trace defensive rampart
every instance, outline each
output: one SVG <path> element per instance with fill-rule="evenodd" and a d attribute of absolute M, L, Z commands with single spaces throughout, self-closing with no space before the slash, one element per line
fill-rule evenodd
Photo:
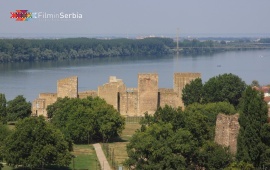
<path fill-rule="evenodd" d="M 182 99 L 182 90 L 185 85 L 189 83 L 196 78 L 200 77 L 200 73 L 174 73 L 174 89 L 165 89 L 163 88 L 159 89 L 158 84 L 158 73 L 139 73 L 138 76 L 138 88 L 127 88 L 123 81 L 120 79 L 118 79 L 114 76 L 109 77 L 109 82 L 102 85 L 98 87 L 97 91 L 93 90 L 86 91 L 82 92 L 78 92 L 78 76 L 69 77 L 64 79 L 58 80 L 57 85 L 57 93 L 41 93 L 38 98 L 33 101 L 32 110 L 33 115 L 39 116 L 40 115 L 47 117 L 47 112 L 46 110 L 47 106 L 56 102 L 57 98 L 62 98 L 66 97 L 73 98 L 85 98 L 89 96 L 102 98 L 109 104 L 119 111 L 121 115 L 128 116 L 143 116 L 146 111 L 150 114 L 153 114 L 159 106 L 164 107 L 166 104 L 176 108 L 180 106 L 183 107 Z"/>

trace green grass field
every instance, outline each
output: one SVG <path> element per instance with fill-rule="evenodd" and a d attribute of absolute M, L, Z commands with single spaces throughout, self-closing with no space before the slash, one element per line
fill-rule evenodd
<path fill-rule="evenodd" d="M 74 159 L 74 165 L 73 163 L 73 159 L 69 167 L 70 167 L 72 170 L 74 166 L 75 169 L 79 169 L 98 170 L 99 168 L 99 166 L 95 151 L 92 145 L 74 145 L 74 151 L 71 153 L 76 156 Z"/>
<path fill-rule="evenodd" d="M 141 129 L 139 128 L 141 127 L 139 123 L 126 123 L 125 128 L 122 133 L 120 137 L 121 137 L 121 139 L 120 141 L 108 143 L 109 150 L 110 154 L 107 158 L 111 166 L 113 161 L 118 165 L 123 165 L 123 163 L 128 157 L 126 149 L 126 145 L 128 144 L 130 139 L 137 129 Z M 112 161 L 112 150 L 114 153 L 114 158 Z M 104 153 L 106 154 L 105 149 L 103 148 Z"/>

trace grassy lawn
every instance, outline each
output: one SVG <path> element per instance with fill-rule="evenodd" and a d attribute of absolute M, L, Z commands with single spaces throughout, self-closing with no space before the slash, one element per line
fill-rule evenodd
<path fill-rule="evenodd" d="M 127 123 L 125 126 L 125 128 L 122 133 L 121 138 L 122 141 L 109 143 L 108 144 L 110 154 L 111 155 L 107 157 L 110 164 L 111 166 L 113 161 L 111 157 L 113 151 L 114 158 L 114 162 L 119 165 L 123 165 L 123 163 L 128 156 L 127 155 L 126 146 L 129 142 L 129 141 L 134 133 L 135 133 L 135 131 L 141 127 L 139 123 Z M 104 151 L 105 155 L 107 153 Z M 103 150 L 106 150 L 104 149 L 103 147 Z"/>
<path fill-rule="evenodd" d="M 72 170 L 74 165 L 75 169 L 83 169 L 94 170 L 99 169 L 99 166 L 95 151 L 92 145 L 74 145 L 74 151 L 71 153 L 76 156 L 74 159 L 74 164 L 73 166 L 73 160 L 69 166 Z"/>

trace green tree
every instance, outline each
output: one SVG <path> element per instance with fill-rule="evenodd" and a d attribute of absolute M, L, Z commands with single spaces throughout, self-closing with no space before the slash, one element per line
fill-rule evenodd
<path fill-rule="evenodd" d="M 223 170 L 253 170 L 255 169 L 253 165 L 252 164 L 241 161 L 242 162 L 234 162 L 232 163 L 226 168 Z"/>
<path fill-rule="evenodd" d="M 87 99 L 69 99 L 71 98 L 58 99 L 55 103 L 48 107 L 48 112 L 51 118 L 51 122 L 57 127 L 64 133 L 66 137 L 72 139 L 76 143 L 85 143 L 93 140 L 98 141 L 102 140 L 106 142 L 111 139 L 118 136 L 122 131 L 124 127 L 125 122 L 123 117 L 112 107 L 114 106 L 109 105 L 103 100 L 97 97 L 97 98 L 88 97 Z"/>
<path fill-rule="evenodd" d="M 229 165 L 232 161 L 232 157 L 230 153 L 229 152 L 229 148 L 224 147 L 217 144 L 212 141 L 207 141 L 202 147 L 199 152 L 199 165 L 204 168 L 209 170 L 222 169 L 223 169 Z"/>
<path fill-rule="evenodd" d="M 251 84 L 252 87 L 257 86 L 255 87 L 260 87 L 260 85 L 258 81 L 257 80 L 253 80 Z"/>
<path fill-rule="evenodd" d="M 5 94 L 0 93 L 0 122 L 5 123 L 6 123 L 6 116 L 7 118 L 6 108 L 7 100 L 6 102 Z"/>
<path fill-rule="evenodd" d="M 209 126 L 210 130 L 211 139 L 214 139 L 215 131 L 216 119 L 218 114 L 221 113 L 229 115 L 237 113 L 236 112 L 236 111 L 233 105 L 232 105 L 227 102 L 219 102 L 215 103 L 211 103 L 203 104 L 196 103 L 189 105 L 185 108 L 185 113 L 191 115 L 195 113 L 198 113 L 203 115 L 206 117 L 206 121 Z"/>
<path fill-rule="evenodd" d="M 64 136 L 61 132 L 50 124 L 46 122 L 43 117 L 30 117 L 19 121 L 16 125 L 15 130 L 5 139 L 3 149 L 3 156 L 8 165 L 13 166 L 20 166 L 32 168 L 40 168 L 48 165 L 69 166 L 71 159 L 71 155 L 68 149 L 68 143 L 65 141 Z"/>
<path fill-rule="evenodd" d="M 10 133 L 10 131 L 7 126 L 8 125 L 4 125 L 0 123 L 0 170 L 1 170 L 2 167 L 3 169 L 3 164 L 1 163 L 3 160 L 3 150 L 2 152 L 3 148 L 3 143 L 4 141 Z"/>
<path fill-rule="evenodd" d="M 130 142 L 127 146 L 127 149 L 129 157 L 125 164 L 136 169 L 186 169 L 190 163 L 190 159 L 187 159 L 193 155 L 196 149 L 196 140 L 193 139 L 192 134 L 188 131 L 180 129 L 174 132 L 171 124 L 167 123 L 160 123 L 158 124 L 154 123 L 148 128 L 143 132 L 137 132 L 132 138 Z"/>
<path fill-rule="evenodd" d="M 267 117 L 268 109 L 266 104 L 263 99 L 263 94 L 253 89 L 249 86 L 245 91 L 241 100 L 240 107 L 240 115 L 239 119 L 240 129 L 237 142 L 237 154 L 236 156 L 238 161 L 242 161 L 252 163 L 256 167 L 264 166 L 268 164 L 270 160 L 269 149 L 269 141 L 264 141 L 269 138 L 269 131 L 270 129 L 267 124 Z"/>
<path fill-rule="evenodd" d="M 201 103 L 203 90 L 203 86 L 201 78 L 198 78 L 192 81 L 183 88 L 182 93 L 182 99 L 184 103 L 185 107 L 186 106 L 193 103 Z"/>
<path fill-rule="evenodd" d="M 183 112 L 180 108 L 176 109 L 166 105 L 164 108 L 160 108 L 152 115 L 145 114 L 145 117 L 141 120 L 142 127 L 132 137 L 129 144 L 127 145 L 128 159 L 124 162 L 128 167 L 132 167 L 136 169 L 195 169 L 199 167 L 223 168 L 231 162 L 231 158 L 228 150 L 210 142 L 210 134 L 209 125 L 206 117 L 198 111 L 194 112 Z M 218 160 L 223 159 L 225 160 Z"/>
<path fill-rule="evenodd" d="M 7 106 L 7 116 L 9 121 L 15 121 L 19 119 L 22 119 L 31 115 L 31 103 L 26 101 L 26 99 L 21 95 L 20 95 L 15 98 L 15 99 L 8 101 Z"/>
<path fill-rule="evenodd" d="M 230 73 L 231 74 L 225 74 L 221 75 L 211 78 L 204 84 L 203 91 L 203 103 L 217 102 L 221 102 L 226 101 L 230 103 L 235 106 L 239 105 L 239 100 L 241 97 L 243 91 L 245 90 L 246 86 L 245 82 L 240 78 L 237 76 Z"/>

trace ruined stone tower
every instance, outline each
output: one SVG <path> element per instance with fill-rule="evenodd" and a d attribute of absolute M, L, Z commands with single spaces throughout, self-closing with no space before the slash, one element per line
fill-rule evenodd
<path fill-rule="evenodd" d="M 147 113 L 152 114 L 156 111 L 158 104 L 158 74 L 156 73 L 149 73 L 147 74 L 138 74 L 138 115 L 139 115 L 143 116 L 145 112 L 149 112 Z"/>
<path fill-rule="evenodd" d="M 239 132 L 240 126 L 238 121 L 239 115 L 239 114 L 232 115 L 218 114 L 216 121 L 215 138 L 215 142 L 219 144 L 230 148 L 231 153 L 235 154 L 237 150 L 237 137 Z"/>

